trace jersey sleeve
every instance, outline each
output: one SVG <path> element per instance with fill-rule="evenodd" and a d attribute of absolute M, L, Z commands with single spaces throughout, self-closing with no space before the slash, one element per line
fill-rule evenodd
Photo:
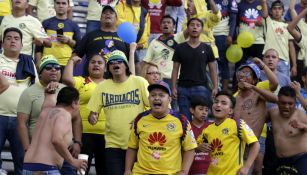
<path fill-rule="evenodd" d="M 185 134 L 182 144 L 184 152 L 185 151 L 191 150 L 196 148 L 197 146 L 197 145 L 194 135 L 193 131 L 192 131 L 190 123 L 187 120 L 187 127 L 186 134 Z"/>
<path fill-rule="evenodd" d="M 81 88 L 84 82 L 84 78 L 80 76 L 77 76 L 73 77 L 73 78 L 75 82 L 75 88 L 78 90 Z"/>
<path fill-rule="evenodd" d="M 32 34 L 34 38 L 48 38 L 48 36 L 40 21 L 38 19 L 34 18 L 31 19 L 33 19 L 30 27 L 31 27 Z"/>
<path fill-rule="evenodd" d="M 258 140 L 253 131 L 245 122 L 244 120 L 240 119 L 239 124 L 240 124 L 239 129 L 239 135 L 241 139 L 245 141 L 248 145 L 252 143 L 257 142 Z"/>
<path fill-rule="evenodd" d="M 144 111 L 150 106 L 148 98 L 149 97 L 149 93 L 147 89 L 147 88 L 149 85 L 147 81 L 148 80 L 146 80 L 143 78 L 140 79 L 141 89 L 141 93 L 145 109 L 144 107 Z"/>
<path fill-rule="evenodd" d="M 82 37 L 82 35 L 79 27 L 75 22 L 73 25 L 74 32 L 73 39 L 74 40 L 76 41 L 76 44 L 79 43 Z"/>
<path fill-rule="evenodd" d="M 87 107 L 90 111 L 98 113 L 101 111 L 102 107 L 102 101 L 101 97 L 102 99 L 101 93 L 100 86 L 98 85 L 93 92 L 89 101 Z"/>
<path fill-rule="evenodd" d="M 136 135 L 137 126 L 133 126 L 135 125 L 135 122 L 133 122 L 132 130 L 131 131 L 128 142 L 128 147 L 130 148 L 137 149 L 139 146 L 139 139 L 138 135 Z"/>

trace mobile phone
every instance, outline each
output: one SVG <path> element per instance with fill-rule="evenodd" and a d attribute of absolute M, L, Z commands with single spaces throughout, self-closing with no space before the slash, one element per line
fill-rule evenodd
<path fill-rule="evenodd" d="M 57 29 L 56 31 L 57 35 L 63 35 L 63 29 Z"/>

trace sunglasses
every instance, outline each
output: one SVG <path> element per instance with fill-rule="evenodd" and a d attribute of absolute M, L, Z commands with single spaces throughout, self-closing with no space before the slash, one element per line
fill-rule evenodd
<path fill-rule="evenodd" d="M 120 59 L 114 59 L 116 60 L 112 60 L 108 61 L 108 63 L 109 65 L 118 64 L 124 63 L 124 60 Z"/>
<path fill-rule="evenodd" d="M 61 70 L 61 66 L 56 64 L 49 64 L 45 66 L 44 69 L 48 71 L 52 70 L 53 68 L 57 71 Z"/>
<path fill-rule="evenodd" d="M 159 72 L 148 72 L 145 74 L 150 75 L 161 75 L 161 73 Z"/>
<path fill-rule="evenodd" d="M 251 77 L 252 75 L 252 73 L 250 72 L 237 71 L 236 76 L 239 77 Z"/>

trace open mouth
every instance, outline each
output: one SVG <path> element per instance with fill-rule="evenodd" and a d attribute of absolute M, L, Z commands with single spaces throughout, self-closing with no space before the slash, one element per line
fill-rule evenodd
<path fill-rule="evenodd" d="M 121 68 L 119 66 L 115 66 L 114 65 L 113 70 L 119 70 Z"/>
<path fill-rule="evenodd" d="M 160 102 L 154 102 L 153 105 L 153 107 L 161 107 L 162 105 L 162 103 Z"/>

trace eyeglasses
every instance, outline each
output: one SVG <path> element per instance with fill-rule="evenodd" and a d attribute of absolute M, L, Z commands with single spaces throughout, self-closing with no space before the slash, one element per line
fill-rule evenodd
<path fill-rule="evenodd" d="M 115 59 L 117 60 L 112 60 L 108 61 L 108 64 L 111 65 L 116 64 L 120 64 L 124 62 L 124 60 L 120 59 Z"/>
<path fill-rule="evenodd" d="M 240 77 L 251 77 L 252 75 L 252 73 L 250 72 L 237 71 L 236 76 L 238 77 L 242 76 Z"/>
<path fill-rule="evenodd" d="M 61 66 L 56 64 L 49 64 L 45 66 L 44 69 L 48 71 L 52 70 L 53 68 L 57 71 L 61 70 Z"/>
<path fill-rule="evenodd" d="M 150 75 L 159 75 L 160 77 L 161 73 L 159 72 L 148 72 L 145 74 Z"/>

